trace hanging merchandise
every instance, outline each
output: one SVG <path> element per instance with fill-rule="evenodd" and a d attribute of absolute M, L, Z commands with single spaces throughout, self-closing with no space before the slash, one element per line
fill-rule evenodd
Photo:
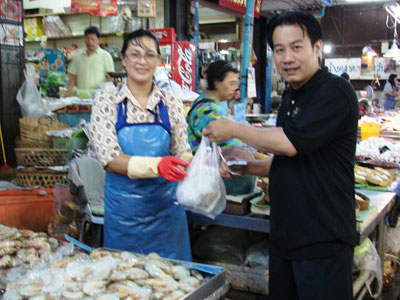
<path fill-rule="evenodd" d="M 0 19 L 10 20 L 17 21 L 21 21 L 21 3 L 16 1 L 1 1 L 0 8 Z"/>
<path fill-rule="evenodd" d="M 118 14 L 118 7 L 117 0 L 99 0 L 99 11 L 98 15 L 101 16 L 117 16 Z"/>
<path fill-rule="evenodd" d="M 60 86 L 65 86 L 65 65 L 64 52 L 63 50 L 44 48 L 46 49 L 39 49 L 39 53 L 38 56 L 40 60 L 39 66 L 39 70 L 40 78 L 39 80 L 42 92 L 46 95 L 50 97 L 58 97 L 58 91 Z"/>
<path fill-rule="evenodd" d="M 24 71 L 25 77 L 25 81 L 20 88 L 16 96 L 17 101 L 20 106 L 22 115 L 28 117 L 40 118 L 45 116 L 47 112 L 43 104 L 40 93 L 37 88 L 32 77 L 28 75 Z"/>
<path fill-rule="evenodd" d="M 156 16 L 155 11 L 155 0 L 140 0 L 138 1 L 137 12 L 137 16 L 140 17 L 154 17 Z"/>
<path fill-rule="evenodd" d="M 117 0 L 71 0 L 71 12 L 77 12 L 88 13 L 92 15 L 99 16 L 117 16 L 118 10 Z"/>
<path fill-rule="evenodd" d="M 71 0 L 71 11 L 73 12 L 77 12 L 88 13 L 94 15 L 96 15 L 99 11 L 99 0 Z"/>
<path fill-rule="evenodd" d="M 54 37 L 69 36 L 72 34 L 71 30 L 68 25 L 65 24 L 60 17 L 61 16 L 54 15 L 51 16 L 47 16 L 43 18 L 43 20 L 45 32 L 46 37 Z"/>
<path fill-rule="evenodd" d="M 255 68 L 253 67 L 249 67 L 248 69 L 248 73 L 247 90 L 247 97 L 249 98 L 253 98 L 257 97 L 256 86 L 256 79 Z"/>
<path fill-rule="evenodd" d="M 118 12 L 116 16 L 113 16 L 106 19 L 108 22 L 108 27 L 110 31 L 117 32 L 117 35 L 121 35 L 125 32 L 129 32 L 134 31 L 140 28 L 141 24 L 140 19 L 132 16 L 132 10 L 134 6 L 132 5 L 125 5 L 123 6 L 119 5 L 117 9 Z"/>

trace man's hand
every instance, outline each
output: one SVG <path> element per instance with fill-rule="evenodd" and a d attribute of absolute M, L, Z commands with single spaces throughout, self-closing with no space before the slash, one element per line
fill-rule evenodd
<path fill-rule="evenodd" d="M 228 167 L 226 163 L 222 160 L 221 159 L 220 167 L 219 169 L 221 177 L 224 179 L 230 179 L 241 176 L 246 173 L 245 172 L 246 166 L 234 166 Z"/>
<path fill-rule="evenodd" d="M 215 142 L 226 141 L 231 139 L 234 137 L 233 134 L 236 123 L 236 122 L 229 120 L 223 119 L 225 120 L 216 120 L 209 123 L 207 127 L 203 130 L 202 134 L 207 137 L 208 137 L 211 142 Z"/>

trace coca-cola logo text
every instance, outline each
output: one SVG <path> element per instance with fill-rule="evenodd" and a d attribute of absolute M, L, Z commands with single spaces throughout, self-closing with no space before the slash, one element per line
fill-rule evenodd
<path fill-rule="evenodd" d="M 179 55 L 177 64 L 178 66 L 178 71 L 180 78 L 181 76 L 182 81 L 181 85 L 183 89 L 192 90 L 192 66 L 193 56 L 192 52 L 190 48 L 182 48 L 182 46 L 178 44 L 178 51 L 177 51 Z"/>
<path fill-rule="evenodd" d="M 161 39 L 168 38 L 168 32 L 166 31 L 153 31 L 153 32 L 157 38 L 157 39 Z"/>

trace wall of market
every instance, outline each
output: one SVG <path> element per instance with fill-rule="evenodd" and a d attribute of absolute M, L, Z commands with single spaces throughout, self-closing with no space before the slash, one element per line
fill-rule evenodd
<path fill-rule="evenodd" d="M 24 0 L 24 10 L 42 8 L 51 9 L 56 13 L 60 12 L 60 16 L 63 21 L 71 30 L 72 35 L 77 37 L 71 37 L 52 39 L 51 38 L 47 40 L 47 47 L 55 49 L 62 47 L 63 48 L 67 48 L 74 44 L 81 48 L 85 47 L 83 33 L 85 29 L 90 26 L 98 26 L 104 35 L 102 38 L 101 43 L 116 49 L 120 49 L 122 47 L 123 39 L 121 34 L 116 34 L 115 29 L 114 18 L 108 17 L 91 16 L 88 14 L 64 14 L 64 8 L 68 9 L 71 5 L 71 0 L 34 0 Z M 156 0 L 156 18 L 148 18 L 148 21 L 143 18 L 137 18 L 138 23 L 136 28 L 159 28 L 163 28 L 167 26 L 164 21 L 164 0 Z M 39 42 L 25 42 L 25 49 L 34 51 L 41 47 Z M 114 58 L 115 71 L 122 71 L 122 66 L 121 62 L 118 58 Z M 25 15 L 25 19 L 30 16 Z"/>

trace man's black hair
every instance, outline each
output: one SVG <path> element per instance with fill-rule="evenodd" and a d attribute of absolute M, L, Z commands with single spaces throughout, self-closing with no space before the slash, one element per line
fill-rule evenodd
<path fill-rule="evenodd" d="M 98 27 L 94 26 L 93 26 L 86 28 L 86 30 L 84 32 L 85 37 L 88 34 L 96 34 L 97 38 L 100 38 L 101 37 L 101 33 Z"/>
<path fill-rule="evenodd" d="M 272 36 L 277 26 L 288 25 L 299 25 L 304 34 L 306 32 L 311 41 L 311 45 L 314 46 L 317 41 L 322 39 L 322 30 L 320 25 L 318 21 L 310 14 L 299 10 L 285 12 L 281 14 L 273 16 L 268 23 L 267 28 L 267 37 L 268 43 L 272 49 L 274 48 Z"/>
<path fill-rule="evenodd" d="M 212 63 L 208 66 L 206 71 L 208 87 L 208 90 L 214 90 L 216 89 L 214 83 L 216 80 L 222 82 L 225 78 L 228 72 L 232 72 L 236 74 L 238 74 L 239 73 L 237 69 L 229 62 L 221 60 Z"/>
<path fill-rule="evenodd" d="M 344 72 L 340 75 L 340 76 L 346 80 L 349 80 L 350 78 L 348 73 Z"/>
<path fill-rule="evenodd" d="M 125 55 L 125 53 L 129 45 L 134 40 L 134 44 L 140 46 L 140 47 L 145 49 L 146 47 L 141 43 L 140 38 L 144 37 L 148 37 L 154 40 L 156 47 L 157 52 L 159 55 L 161 54 L 159 42 L 156 36 L 150 31 L 144 30 L 145 29 L 140 29 L 135 31 L 124 36 L 124 40 L 121 52 L 122 55 Z"/>
<path fill-rule="evenodd" d="M 397 78 L 397 74 L 390 74 L 388 80 L 389 83 L 391 84 L 392 88 L 396 88 L 395 82 L 395 78 Z"/>

